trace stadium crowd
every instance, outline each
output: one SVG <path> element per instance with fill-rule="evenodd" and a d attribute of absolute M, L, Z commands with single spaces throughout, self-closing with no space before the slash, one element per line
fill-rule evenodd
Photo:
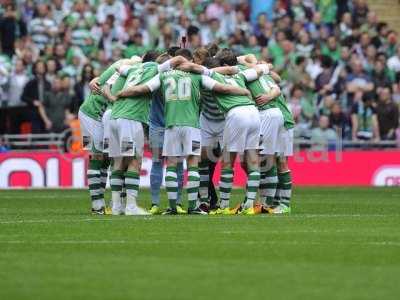
<path fill-rule="evenodd" d="M 135 55 L 143 55 L 148 49 L 156 49 L 161 52 L 171 46 L 176 45 L 192 49 L 212 43 L 235 50 L 239 54 L 254 53 L 258 58 L 272 62 L 283 80 L 281 85 L 296 121 L 295 136 L 315 140 L 336 139 L 340 136 L 347 140 L 395 140 L 399 135 L 400 73 L 400 45 L 397 32 L 390 29 L 386 23 L 380 21 L 375 13 L 369 10 L 365 0 L 348 1 L 344 0 L 273 0 L 255 1 L 189 0 L 183 1 L 161 0 L 156 1 L 136 0 L 66 0 L 40 1 L 0 0 L 0 97 L 1 103 L 0 133 L 29 133 L 61 132 L 76 120 L 78 110 L 85 97 L 90 93 L 89 82 L 113 61 Z"/>

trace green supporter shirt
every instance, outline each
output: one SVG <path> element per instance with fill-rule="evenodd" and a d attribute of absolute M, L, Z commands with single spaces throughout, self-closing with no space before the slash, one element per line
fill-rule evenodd
<path fill-rule="evenodd" d="M 111 118 L 114 119 L 126 119 L 133 120 L 147 124 L 148 124 L 151 100 L 151 95 L 150 93 L 137 96 L 121 98 L 113 104 Z M 111 93 L 114 95 L 118 92 L 130 86 L 144 84 L 156 76 L 159 70 L 158 64 L 153 62 L 146 63 L 139 63 L 132 66 L 127 72 L 126 76 L 120 75 L 111 89 Z"/>
<path fill-rule="evenodd" d="M 109 103 L 106 98 L 101 95 L 90 93 L 86 98 L 79 109 L 88 116 L 98 121 L 101 121 L 102 116 L 104 112 L 108 107 Z M 119 62 L 115 62 L 110 66 L 100 75 L 99 80 L 99 85 L 102 86 L 113 76 L 116 71 L 117 67 L 119 66 Z"/>
<path fill-rule="evenodd" d="M 231 95 L 229 94 L 214 93 L 216 99 L 220 110 L 226 114 L 228 111 L 235 107 L 242 106 L 255 105 L 252 99 L 246 96 Z M 232 76 L 225 75 L 215 72 L 211 75 L 211 78 L 220 83 L 225 84 L 237 86 L 242 88 L 246 88 L 246 81 L 253 78 L 247 78 L 245 71 Z"/>

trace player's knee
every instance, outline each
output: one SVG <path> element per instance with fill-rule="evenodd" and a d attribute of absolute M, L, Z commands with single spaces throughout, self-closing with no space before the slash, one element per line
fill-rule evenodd
<path fill-rule="evenodd" d="M 288 163 L 286 158 L 279 158 L 277 161 L 277 167 L 280 172 L 284 172 L 289 170 L 289 168 Z"/>
<path fill-rule="evenodd" d="M 199 158 L 200 157 L 196 156 L 193 155 L 188 157 L 187 162 L 188 166 L 192 167 L 196 167 L 198 166 Z"/>
<path fill-rule="evenodd" d="M 90 155 L 90 159 L 93 160 L 103 160 L 104 158 L 104 157 L 103 153 L 94 153 Z"/>

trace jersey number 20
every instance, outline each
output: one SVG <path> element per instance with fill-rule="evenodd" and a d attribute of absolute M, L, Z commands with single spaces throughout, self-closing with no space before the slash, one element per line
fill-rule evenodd
<path fill-rule="evenodd" d="M 184 100 L 190 100 L 191 96 L 191 78 L 187 77 L 180 78 L 176 81 L 175 79 L 170 77 L 165 80 L 165 86 L 166 84 L 165 93 L 165 101 Z"/>

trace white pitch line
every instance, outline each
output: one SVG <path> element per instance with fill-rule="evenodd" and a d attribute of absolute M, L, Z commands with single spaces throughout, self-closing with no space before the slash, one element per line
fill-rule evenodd
<path fill-rule="evenodd" d="M 161 220 L 161 218 L 167 219 L 171 219 L 168 217 L 162 217 L 160 218 L 151 216 L 152 217 L 143 217 L 143 216 L 128 218 L 123 218 L 106 216 L 103 218 L 97 218 L 75 219 L 44 219 L 22 220 L 18 220 L 0 221 L 0 224 L 21 224 L 28 223 L 26 224 L 37 223 L 60 223 L 89 222 L 100 222 L 107 221 L 105 222 L 116 221 L 129 221 L 133 219 L 138 220 L 143 220 L 147 221 L 156 219 Z M 303 219 L 312 218 L 356 218 L 378 218 L 399 217 L 399 214 L 392 214 L 388 215 L 382 214 L 337 214 L 333 215 L 325 214 L 305 214 L 303 215 L 277 216 L 264 215 L 247 217 L 249 219 L 262 217 L 263 218 L 271 218 L 271 220 Z M 238 218 L 243 218 L 243 216 L 234 216 L 230 218 L 226 218 L 226 216 L 208 216 L 210 217 L 205 217 L 193 218 L 197 221 L 203 220 L 209 222 L 212 220 L 238 220 Z M 174 218 L 178 219 L 179 217 Z"/>
<path fill-rule="evenodd" d="M 64 199 L 72 199 L 74 198 L 78 200 L 81 198 L 85 198 L 80 196 L 82 195 L 64 195 L 66 194 L 58 195 L 36 195 L 32 194 L 28 196 L 25 194 L 16 194 L 14 195 L 4 195 L 0 196 L 0 201 L 3 199 L 48 199 L 59 199 L 57 198 Z"/>
<path fill-rule="evenodd" d="M 0 241 L 0 244 L 37 244 L 41 245 L 50 244 L 50 245 L 65 244 L 77 245 L 82 244 L 94 245 L 99 244 L 187 244 L 187 245 L 191 244 L 195 245 L 199 244 L 203 244 L 203 241 L 172 240 L 163 240 L 165 241 L 155 240 L 148 241 L 138 240 L 131 241 L 123 240 L 71 240 L 49 241 L 36 241 L 16 240 Z M 304 245 L 314 245 L 319 246 L 336 244 L 334 245 L 346 245 L 369 246 L 384 246 L 382 247 L 391 246 L 400 247 L 400 242 L 394 241 L 370 242 L 341 242 L 333 241 L 329 242 L 301 241 L 283 241 L 261 240 L 239 241 L 230 240 L 228 241 L 213 241 L 214 244 L 221 244 L 260 245 L 277 245 L 281 244 L 288 245 L 295 245 L 299 246 Z"/>

